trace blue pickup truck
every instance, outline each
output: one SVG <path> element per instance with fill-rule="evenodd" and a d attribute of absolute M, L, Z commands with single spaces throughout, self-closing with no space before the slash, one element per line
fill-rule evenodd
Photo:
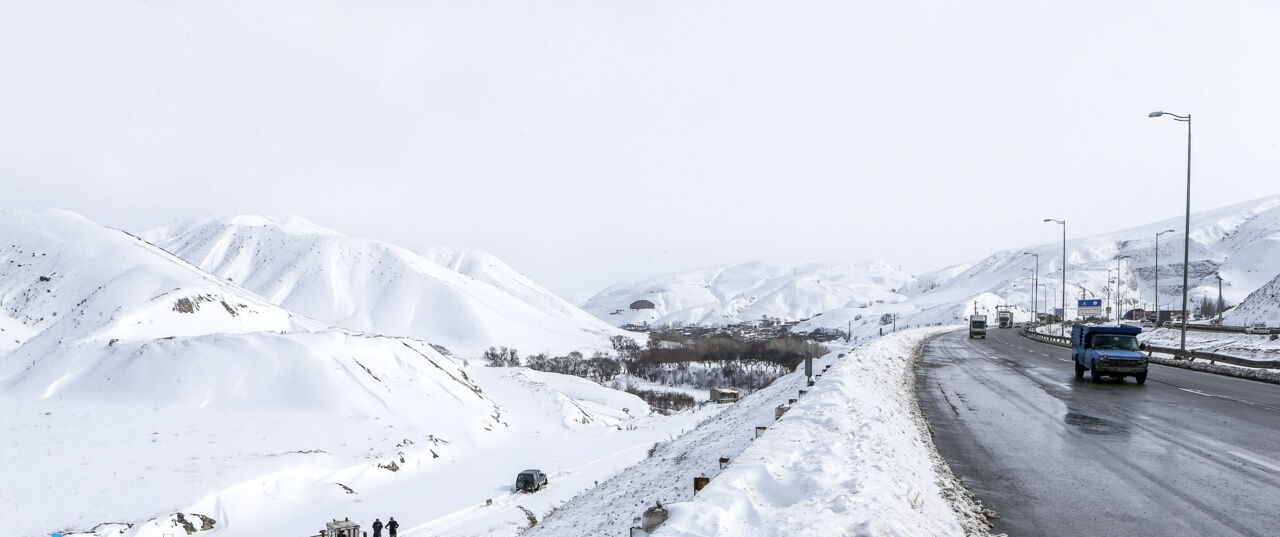
<path fill-rule="evenodd" d="M 1143 352 L 1147 345 L 1138 343 L 1136 336 L 1141 332 L 1141 328 L 1133 326 L 1095 326 L 1078 324 L 1073 326 L 1071 342 L 1072 356 L 1075 366 L 1076 379 L 1082 378 L 1086 370 L 1090 371 L 1092 382 L 1100 382 L 1104 376 L 1119 378 L 1132 375 L 1138 384 L 1145 383 L 1148 370 L 1148 358 Z"/>

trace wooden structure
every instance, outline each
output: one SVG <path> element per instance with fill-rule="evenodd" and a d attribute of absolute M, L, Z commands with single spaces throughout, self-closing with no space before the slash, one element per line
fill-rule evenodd
<path fill-rule="evenodd" d="M 710 398 L 711 402 L 720 403 L 735 403 L 739 401 L 740 395 L 740 391 L 736 388 L 710 388 Z"/>

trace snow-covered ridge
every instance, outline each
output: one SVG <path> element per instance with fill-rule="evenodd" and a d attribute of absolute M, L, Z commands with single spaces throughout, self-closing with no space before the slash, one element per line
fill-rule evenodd
<path fill-rule="evenodd" d="M 30 338 L 17 342 L 27 348 L 14 351 L 21 355 L 40 356 L 53 345 L 82 341 L 143 340 L 166 337 L 270 331 L 315 330 L 323 326 L 279 308 L 260 297 L 214 277 L 144 241 L 120 231 L 103 228 L 72 213 L 57 211 L 19 211 L 0 213 L 0 232 L 6 239 L 0 247 L 0 305 L 11 322 L 22 324 Z"/>
<path fill-rule="evenodd" d="M 390 243 L 347 237 L 293 216 L 283 220 L 250 216 L 238 216 L 147 231 L 143 236 L 206 271 L 255 291 L 279 306 L 346 329 L 432 341 L 461 356 L 476 357 L 490 346 L 506 346 L 528 352 L 590 351 L 610 348 L 609 337 L 626 333 L 561 300 L 493 256 L 473 250 L 441 249 L 422 256 Z"/>

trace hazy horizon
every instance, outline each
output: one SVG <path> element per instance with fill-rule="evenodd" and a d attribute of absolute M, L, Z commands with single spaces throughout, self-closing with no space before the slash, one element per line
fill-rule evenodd
<path fill-rule="evenodd" d="M 1156 110 L 1193 115 L 1192 211 L 1201 211 L 1263 197 L 1280 160 L 1280 37 L 1269 28 L 1280 16 L 1280 5 L 1174 2 L 1108 3 L 772 3 L 719 1 L 697 4 L 564 1 L 534 4 L 335 4 L 230 2 L 190 5 L 6 1 L 0 25 L 0 100 L 0 175 L 7 187 L 4 208 L 59 208 L 75 211 L 101 224 L 135 232 L 193 218 L 292 213 L 351 236 L 383 240 L 417 251 L 445 244 L 488 251 L 560 295 L 579 301 L 613 283 L 755 259 L 781 262 L 878 260 L 915 274 L 981 258 L 995 251 L 1059 241 L 1062 229 L 1044 218 L 1066 219 L 1068 237 L 1090 236 L 1181 216 L 1186 203 L 1187 125 L 1146 115 Z"/>

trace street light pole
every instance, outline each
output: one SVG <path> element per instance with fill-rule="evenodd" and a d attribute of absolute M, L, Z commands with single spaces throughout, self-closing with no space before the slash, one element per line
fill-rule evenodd
<path fill-rule="evenodd" d="M 1214 273 L 1218 281 L 1218 301 L 1216 309 L 1218 320 L 1217 324 L 1221 326 L 1222 320 L 1222 312 L 1224 304 L 1222 297 L 1222 279 L 1219 273 Z"/>
<path fill-rule="evenodd" d="M 1038 265 L 1039 257 L 1038 253 L 1023 252 L 1024 255 L 1031 255 L 1035 257 L 1035 268 L 1033 280 L 1033 323 L 1039 323 L 1038 315 L 1036 315 L 1038 302 Z"/>
<path fill-rule="evenodd" d="M 1048 303 L 1049 291 L 1049 285 L 1046 283 L 1039 283 L 1037 291 L 1040 287 L 1045 289 L 1046 302 L 1045 305 L 1047 310 Z M 1040 321 L 1039 313 L 1037 310 L 1036 315 L 1036 319 L 1037 325 Z"/>
<path fill-rule="evenodd" d="M 1121 260 L 1131 257 L 1126 255 L 1117 257 L 1116 296 L 1116 325 L 1120 327 L 1123 308 L 1122 304 L 1121 283 L 1122 279 L 1121 274 L 1122 269 Z"/>
<path fill-rule="evenodd" d="M 1045 218 L 1043 222 L 1054 222 L 1062 225 L 1063 232 L 1062 265 L 1062 304 L 1063 313 L 1062 317 L 1065 318 L 1067 310 L 1066 303 L 1066 269 L 1067 265 L 1066 246 L 1066 221 L 1049 218 Z M 1065 330 L 1064 319 L 1058 319 L 1060 326 L 1060 335 L 1065 336 Z"/>
<path fill-rule="evenodd" d="M 1155 233 L 1155 306 L 1154 306 L 1156 318 L 1154 323 L 1157 328 L 1161 323 L 1158 305 L 1159 291 L 1158 279 L 1160 269 L 1158 253 L 1159 251 L 1159 236 L 1165 233 L 1175 232 L 1174 228 Z"/>
<path fill-rule="evenodd" d="M 1109 269 L 1107 271 L 1107 277 L 1106 286 L 1113 286 L 1112 292 L 1106 292 L 1105 285 L 1103 290 L 1105 295 L 1105 298 L 1108 303 L 1107 320 L 1109 320 L 1112 313 L 1112 306 L 1110 303 L 1115 299 L 1117 303 L 1114 309 L 1118 312 L 1118 300 L 1116 300 L 1117 293 L 1115 292 L 1115 288 L 1118 287 L 1118 269 L 1116 270 L 1117 274 L 1117 278 L 1114 281 L 1111 276 L 1113 270 Z"/>
<path fill-rule="evenodd" d="M 1187 189 L 1185 219 L 1184 253 L 1182 299 L 1182 315 L 1180 349 L 1185 356 L 1186 348 L 1186 333 L 1188 318 L 1188 292 L 1189 238 L 1190 232 L 1189 228 L 1191 185 L 1191 117 L 1189 113 L 1185 116 L 1159 111 L 1149 113 L 1149 117 L 1159 117 L 1163 115 L 1168 115 L 1176 121 L 1185 122 L 1187 126 Z"/>

